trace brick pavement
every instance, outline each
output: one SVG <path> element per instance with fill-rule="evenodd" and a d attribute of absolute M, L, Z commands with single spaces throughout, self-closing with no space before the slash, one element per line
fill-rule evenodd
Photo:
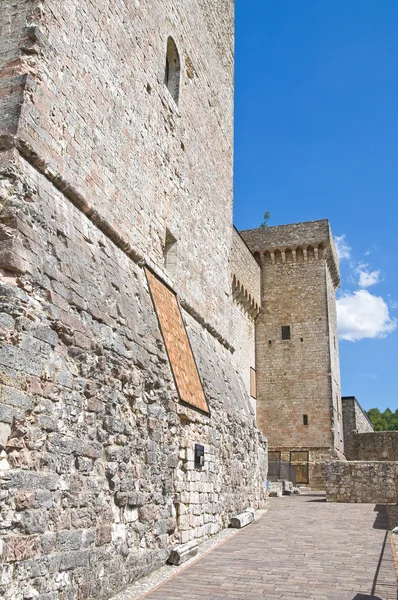
<path fill-rule="evenodd" d="M 147 600 L 258 600 L 397 600 L 397 585 L 391 548 L 387 533 L 385 507 L 366 504 L 351 504 L 327 503 L 321 494 L 310 493 L 306 495 L 273 499 L 269 500 L 269 511 L 259 520 L 237 534 L 146 596 Z"/>

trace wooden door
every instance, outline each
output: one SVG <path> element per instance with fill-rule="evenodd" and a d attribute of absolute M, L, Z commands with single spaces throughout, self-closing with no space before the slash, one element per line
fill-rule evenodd
<path fill-rule="evenodd" d="M 309 470 L 308 466 L 309 458 L 309 451 L 290 451 L 290 461 L 291 465 L 295 468 L 296 474 L 296 484 L 309 484 Z"/>

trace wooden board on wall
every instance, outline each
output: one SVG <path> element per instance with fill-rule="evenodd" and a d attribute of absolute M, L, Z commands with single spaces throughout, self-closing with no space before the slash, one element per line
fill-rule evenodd
<path fill-rule="evenodd" d="M 253 399 L 256 399 L 257 397 L 256 382 L 256 371 L 252 368 L 250 368 L 250 394 Z"/>
<path fill-rule="evenodd" d="M 170 362 L 178 393 L 182 401 L 208 414 L 209 411 L 193 354 L 182 317 L 180 308 L 175 294 L 152 273 L 149 269 L 145 269 L 152 297 Z"/>

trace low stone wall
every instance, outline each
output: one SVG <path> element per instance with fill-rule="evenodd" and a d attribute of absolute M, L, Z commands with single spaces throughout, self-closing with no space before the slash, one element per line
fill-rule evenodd
<path fill-rule="evenodd" d="M 358 461 L 346 462 L 332 461 L 325 463 L 324 467 L 327 501 L 344 502 L 373 503 L 395 503 L 397 499 L 398 467 L 398 461 Z"/>
<path fill-rule="evenodd" d="M 358 433 L 352 437 L 351 453 L 350 460 L 354 460 L 367 461 L 371 460 L 384 461 L 398 461 L 398 431 L 379 431 L 381 432 Z"/>

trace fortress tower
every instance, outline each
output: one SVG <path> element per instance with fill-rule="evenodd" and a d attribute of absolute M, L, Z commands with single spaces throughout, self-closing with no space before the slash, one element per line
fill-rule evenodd
<path fill-rule="evenodd" d="M 261 292 L 262 309 L 257 322 L 256 337 L 257 389 L 257 423 L 269 440 L 270 458 L 281 458 L 296 464 L 297 482 L 322 485 L 320 463 L 327 458 L 341 457 L 344 451 L 343 442 L 335 290 L 339 285 L 339 270 L 337 257 L 328 220 L 317 221 L 243 231 L 242 235 L 260 264 L 262 273 Z"/>

